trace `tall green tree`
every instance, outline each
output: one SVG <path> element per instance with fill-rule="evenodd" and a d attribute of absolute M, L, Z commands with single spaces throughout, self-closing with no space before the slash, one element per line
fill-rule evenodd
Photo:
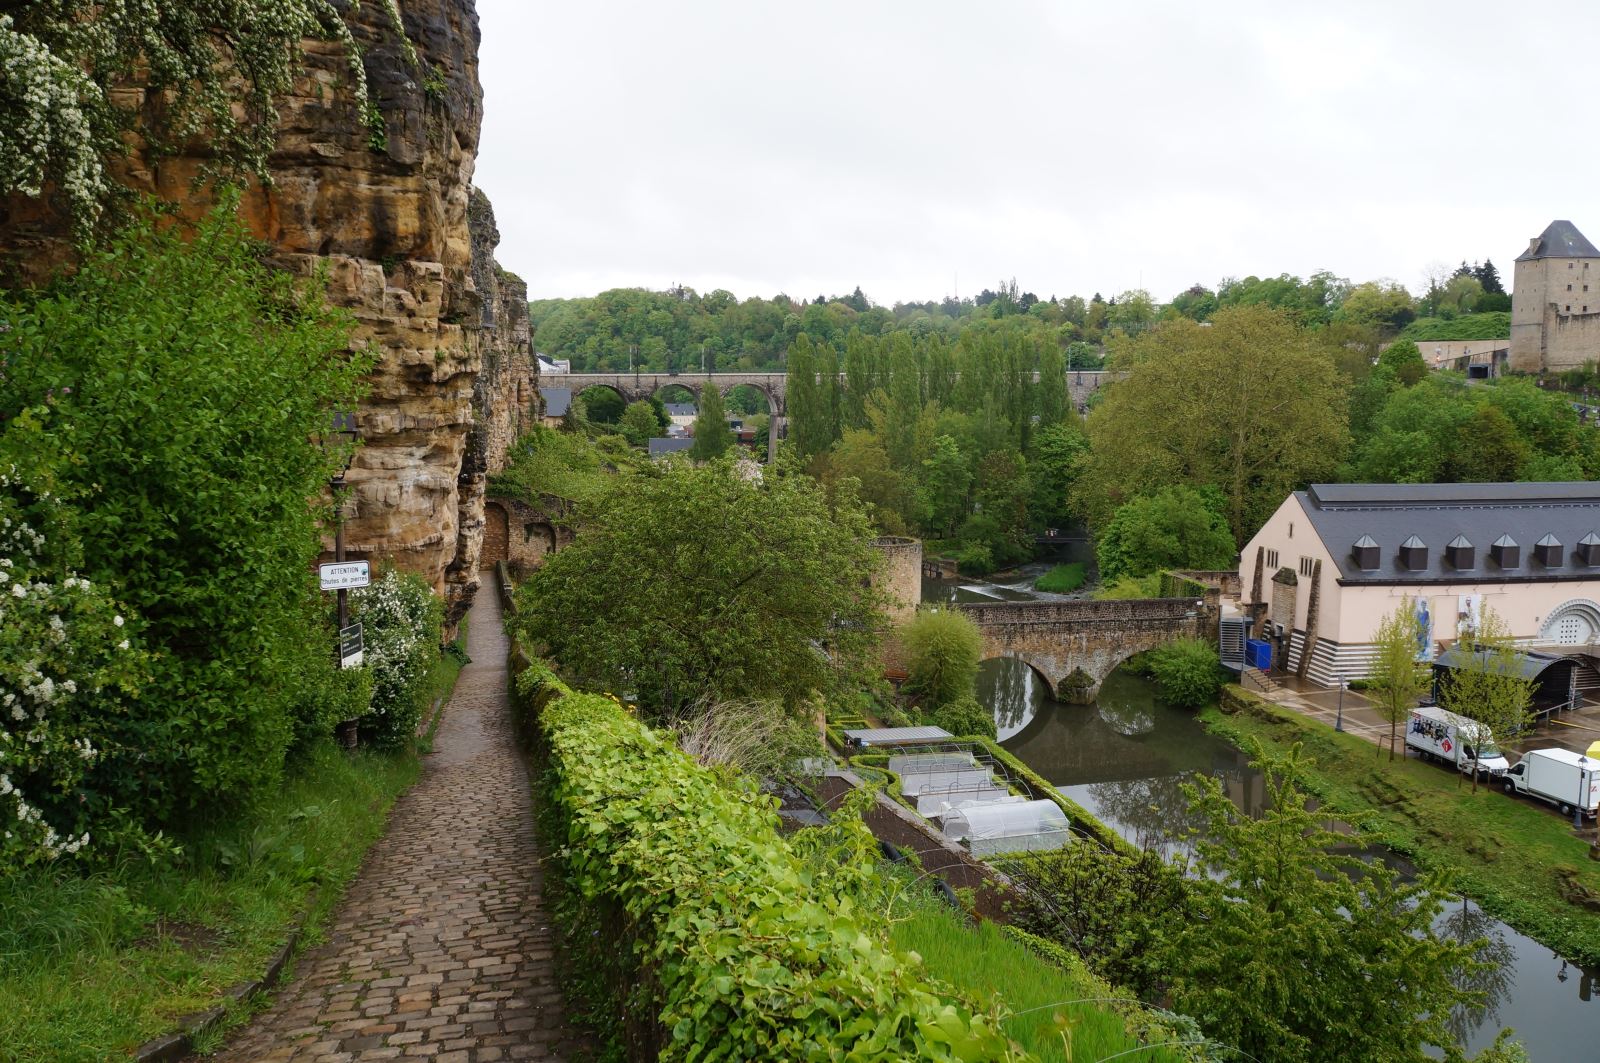
<path fill-rule="evenodd" d="M 1495 737 L 1503 738 L 1525 730 L 1533 721 L 1530 711 L 1534 682 L 1522 673 L 1522 658 L 1508 624 L 1485 603 L 1475 628 L 1460 632 L 1457 666 L 1447 672 L 1440 685 L 1440 703 L 1451 711 L 1479 722 Z M 1482 740 L 1471 743 L 1474 756 L 1473 787 L 1475 793 L 1478 783 L 1477 759 L 1483 755 Z"/>
<path fill-rule="evenodd" d="M 1183 318 L 1165 322 L 1124 345 L 1116 356 L 1129 375 L 1113 384 L 1087 421 L 1092 451 L 1079 483 L 1078 509 L 1096 525 L 1103 525 L 1121 503 L 1135 494 L 1168 485 L 1217 486 L 1225 497 L 1228 521 L 1237 544 L 1248 538 L 1295 487 L 1334 474 L 1347 443 L 1346 392 L 1329 352 L 1315 335 L 1297 327 L 1285 313 L 1254 305 L 1221 309 L 1208 327 Z"/>
<path fill-rule="evenodd" d="M 619 431 L 633 446 L 646 446 L 649 440 L 661 431 L 656 411 L 649 401 L 642 400 L 631 403 L 625 408 L 618 424 Z"/>
<path fill-rule="evenodd" d="M 699 408 L 693 426 L 693 442 L 689 452 L 694 461 L 708 461 L 722 456 L 734 446 L 735 438 L 727 420 L 721 395 L 716 387 L 708 383 L 701 391 Z"/>
<path fill-rule="evenodd" d="M 1390 723 L 1390 761 L 1395 759 L 1398 723 L 1408 718 L 1428 684 L 1427 668 L 1419 662 L 1425 637 L 1412 598 L 1402 597 L 1394 610 L 1382 619 L 1374 640 L 1375 650 L 1367 683 L 1368 694 L 1379 714 Z M 1381 757 L 1381 744 L 1377 752 Z"/>
<path fill-rule="evenodd" d="M 1046 344 L 1040 352 L 1039 361 L 1039 379 L 1034 394 L 1035 409 L 1038 429 L 1043 430 L 1063 422 L 1073 415 L 1067 384 L 1067 371 L 1064 351 L 1056 344 Z"/>
<path fill-rule="evenodd" d="M 923 526 L 938 537 L 948 537 L 967 514 L 969 491 L 972 477 L 970 468 L 956 441 L 948 435 L 940 435 L 934 441 L 928 457 L 923 459 L 918 484 Z"/>
<path fill-rule="evenodd" d="M 1231 567 L 1238 553 L 1226 520 L 1218 508 L 1216 492 L 1204 493 L 1186 485 L 1173 485 L 1124 503 L 1096 538 L 1096 553 L 1101 579 L 1109 583 L 1125 575 L 1138 577 L 1166 569 L 1194 569 L 1211 570 Z"/>
<path fill-rule="evenodd" d="M 350 354 L 351 320 L 328 307 L 323 290 L 268 267 L 228 201 L 193 228 L 143 216 L 48 290 L 0 295 L 0 470 L 16 466 L 28 480 L 71 504 L 73 537 L 82 545 L 81 574 L 112 591 L 139 621 L 129 636 L 153 652 L 151 677 L 133 706 L 108 721 L 126 758 L 108 767 L 123 783 L 121 806 L 157 820 L 179 809 L 246 798 L 277 782 L 312 675 L 304 657 L 330 650 L 317 623 L 315 565 L 332 508 L 312 505 L 349 451 L 318 448 L 334 408 L 353 409 L 370 356 Z"/>
<path fill-rule="evenodd" d="M 790 437 L 799 456 L 808 458 L 824 452 L 832 445 L 830 396 L 823 394 L 818 384 L 815 351 L 811 338 L 802 332 L 790 346 L 787 358 L 787 405 L 790 421 Z"/>
<path fill-rule="evenodd" d="M 518 591 L 517 633 L 545 647 L 577 681 L 597 689 L 633 693 L 650 712 L 668 716 L 702 699 L 779 699 L 796 708 L 814 692 L 856 691 L 870 673 L 879 632 L 884 626 L 881 596 L 871 585 L 880 563 L 866 515 L 843 493 L 831 499 L 811 476 L 772 474 L 752 483 L 725 457 L 702 465 L 682 463 L 649 475 L 616 479 L 581 510 L 574 543 L 549 557 Z"/>
<path fill-rule="evenodd" d="M 1171 994 L 1176 1010 L 1198 1017 L 1207 1034 L 1256 1059 L 1340 1063 L 1349 1059 L 1424 1063 L 1432 1049 L 1462 1060 L 1449 1026 L 1452 1009 L 1481 1004 L 1482 994 L 1461 987 L 1475 966 L 1470 946 L 1438 937 L 1432 925 L 1449 893 L 1443 880 L 1433 874 L 1410 882 L 1378 860 L 1364 861 L 1349 852 L 1349 836 L 1329 829 L 1324 816 L 1312 811 L 1296 780 L 1300 754 L 1297 746 L 1283 763 L 1265 763 L 1266 811 L 1257 819 L 1240 812 L 1215 778 L 1204 775 L 1185 789 L 1203 828 L 1196 841 L 1190 917 L 1174 920 L 1162 954 L 1172 975 Z"/>

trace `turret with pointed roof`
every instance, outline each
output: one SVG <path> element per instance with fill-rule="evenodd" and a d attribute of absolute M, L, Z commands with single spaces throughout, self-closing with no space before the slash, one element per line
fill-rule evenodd
<path fill-rule="evenodd" d="M 1556 220 L 1551 222 L 1540 236 L 1531 240 L 1529 249 L 1517 258 L 1518 262 L 1550 258 L 1566 258 L 1589 259 L 1600 258 L 1600 252 L 1569 220 Z"/>
<path fill-rule="evenodd" d="M 1568 220 L 1554 220 L 1515 261 L 1510 337 L 1509 369 L 1534 373 L 1574 368 L 1600 359 L 1600 251 Z"/>

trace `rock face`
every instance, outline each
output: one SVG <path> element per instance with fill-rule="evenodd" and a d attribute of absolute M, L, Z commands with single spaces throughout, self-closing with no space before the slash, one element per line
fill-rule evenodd
<path fill-rule="evenodd" d="M 364 442 L 347 477 L 354 495 L 345 523 L 347 551 L 357 558 L 386 559 L 425 576 L 446 596 L 450 628 L 463 615 L 476 589 L 486 475 L 498 468 L 528 409 L 537 405 L 535 368 L 529 349 L 524 285 L 492 261 L 497 235 L 488 202 L 470 187 L 483 109 L 476 65 L 480 34 L 473 0 L 408 0 L 403 6 L 404 31 L 418 53 L 415 66 L 408 61 L 382 3 L 363 4 L 352 15 L 352 30 L 362 49 L 371 99 L 382 115 L 382 130 L 365 124 L 349 92 L 347 58 L 336 45 L 306 41 L 304 69 L 291 95 L 279 102 L 279 141 L 270 161 L 272 183 L 247 189 L 240 209 L 251 230 L 275 248 L 278 264 L 299 273 L 326 268 L 331 302 L 349 309 L 358 323 L 357 337 L 380 355 L 358 423 Z M 66 259 L 65 224 L 37 204 L 12 202 L 0 217 L 0 246 L 48 270 Z M 146 163 L 136 151 L 119 177 L 127 184 L 184 205 L 195 216 L 211 205 L 193 190 L 204 149 L 192 155 Z"/>

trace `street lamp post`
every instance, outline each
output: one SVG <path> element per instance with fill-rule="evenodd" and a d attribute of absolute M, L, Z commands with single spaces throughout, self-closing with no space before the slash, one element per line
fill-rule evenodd
<path fill-rule="evenodd" d="M 1578 765 L 1580 769 L 1578 796 L 1573 809 L 1574 820 L 1573 825 L 1576 830 L 1582 831 L 1582 815 L 1589 789 L 1588 780 L 1588 759 L 1580 754 Z"/>
<path fill-rule="evenodd" d="M 1335 728 L 1336 732 L 1343 732 L 1344 730 L 1342 723 L 1342 709 L 1344 692 L 1348 687 L 1348 682 L 1345 678 L 1341 677 L 1339 681 L 1339 688 L 1338 709 Z"/>
<path fill-rule="evenodd" d="M 334 560 L 336 564 L 345 561 L 343 532 L 345 475 L 353 462 L 354 447 L 359 438 L 355 415 L 351 412 L 335 410 L 333 414 L 329 431 L 321 441 L 325 451 L 331 444 L 343 447 L 343 463 L 330 479 L 330 487 L 335 507 Z M 348 590 L 342 587 L 336 591 L 337 611 L 337 628 L 334 651 L 336 662 L 342 657 L 341 641 L 348 624 Z M 358 744 L 358 729 L 356 719 L 347 719 L 337 725 L 338 737 L 346 749 L 355 749 Z"/>

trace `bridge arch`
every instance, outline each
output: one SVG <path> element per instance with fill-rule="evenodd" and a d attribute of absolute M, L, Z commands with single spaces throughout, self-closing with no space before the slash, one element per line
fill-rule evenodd
<path fill-rule="evenodd" d="M 1018 657 L 1045 676 L 1057 701 L 1083 705 L 1094 701 L 1105 678 L 1131 656 L 1181 638 L 1216 638 L 1216 608 L 1194 598 L 1120 601 L 1075 600 L 1060 602 L 968 603 L 957 606 L 976 623 L 983 641 L 983 658 Z"/>

